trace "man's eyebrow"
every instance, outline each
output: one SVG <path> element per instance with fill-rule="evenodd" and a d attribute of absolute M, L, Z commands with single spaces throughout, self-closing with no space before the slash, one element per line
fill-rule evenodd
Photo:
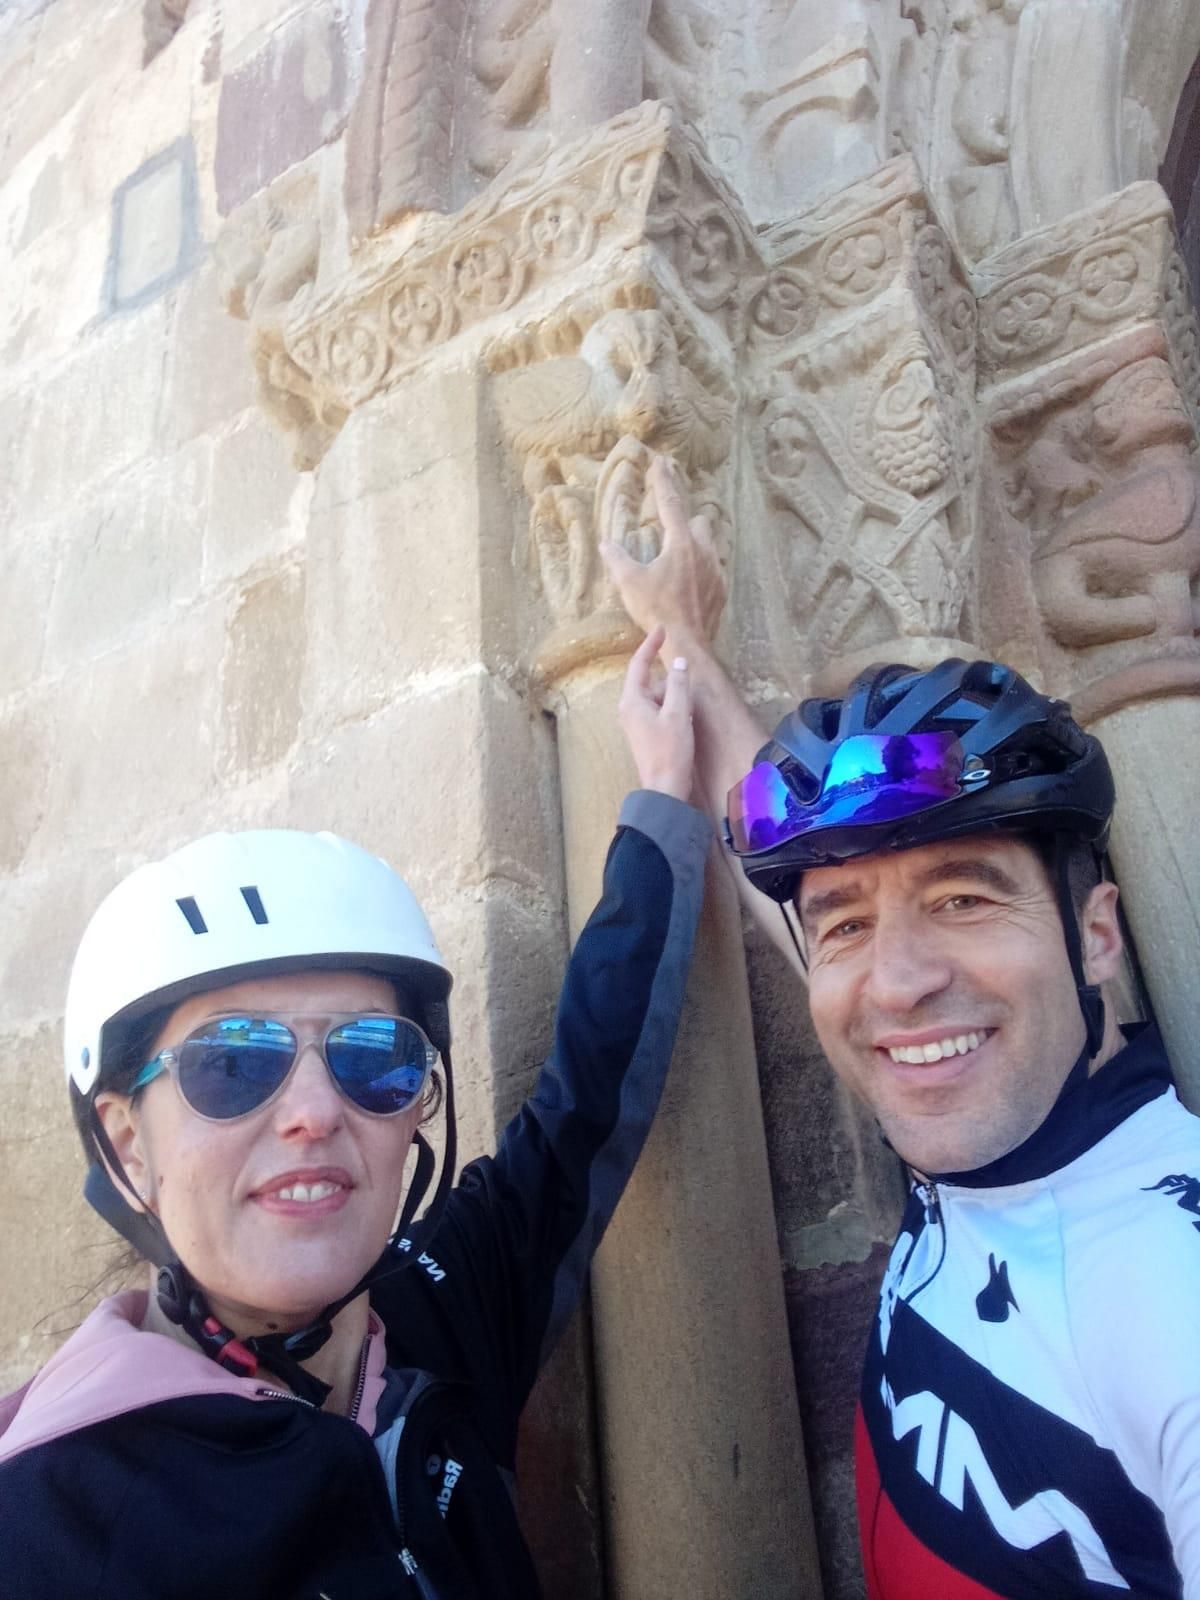
<path fill-rule="evenodd" d="M 975 856 L 963 856 L 946 859 L 935 863 L 918 875 L 917 882 L 920 887 L 929 887 L 948 880 L 969 880 L 988 886 L 1003 894 L 1014 895 L 1020 893 L 1021 887 L 1017 880 L 993 861 Z"/>
<path fill-rule="evenodd" d="M 915 886 L 923 889 L 947 881 L 968 881 L 984 885 L 1006 895 L 1017 895 L 1021 887 L 1011 875 L 991 860 L 974 856 L 958 856 L 935 862 L 916 877 Z M 858 880 L 850 880 L 804 900 L 801 893 L 799 909 L 802 923 L 813 925 L 830 913 L 860 903 L 865 892 Z"/>
<path fill-rule="evenodd" d="M 801 894 L 799 909 L 802 922 L 814 924 L 827 914 L 861 901 L 864 891 L 855 879 L 847 883 L 833 887 L 804 901 Z"/>

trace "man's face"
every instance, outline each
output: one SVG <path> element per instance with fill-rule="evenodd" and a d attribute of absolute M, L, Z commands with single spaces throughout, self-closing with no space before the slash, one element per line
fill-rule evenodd
<path fill-rule="evenodd" d="M 871 1108 L 891 1143 L 904 1159 L 924 1174 L 974 1169 L 1014 1149 L 1042 1123 L 1085 1043 L 1085 1031 L 1057 906 L 1045 868 L 1031 847 L 1014 837 L 981 835 L 904 850 L 879 852 L 838 866 L 806 871 L 798 901 L 809 950 L 811 1010 L 820 1042 L 839 1077 Z M 1119 938 L 1113 938 L 1112 964 L 1119 954 Z M 1088 972 L 1097 982 L 1112 973 Z"/>

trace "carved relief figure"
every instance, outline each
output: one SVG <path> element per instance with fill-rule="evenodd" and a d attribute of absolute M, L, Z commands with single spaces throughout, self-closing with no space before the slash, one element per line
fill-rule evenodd
<path fill-rule="evenodd" d="M 825 0 L 793 0 L 783 8 L 764 10 L 757 48 L 758 65 L 744 99 L 754 137 L 755 162 L 747 178 L 760 208 L 773 217 L 781 217 L 812 201 L 818 192 L 840 188 L 876 169 L 890 155 L 889 116 L 891 92 L 903 37 L 911 30 L 896 8 L 866 0 L 830 7 Z"/>
<path fill-rule="evenodd" d="M 252 323 L 255 333 L 254 356 L 261 404 L 277 424 L 292 437 L 296 464 L 302 469 L 313 466 L 327 444 L 330 427 L 340 426 L 345 412 L 329 416 L 309 377 L 288 354 L 284 339 L 285 321 L 309 292 L 317 276 L 321 244 L 313 179 L 307 178 L 274 194 L 266 192 L 233 213 L 214 247 L 222 291 L 229 314 Z"/>
<path fill-rule="evenodd" d="M 371 0 L 366 14 L 364 79 L 347 130 L 346 203 L 352 234 L 358 239 L 387 226 L 411 210 L 446 211 L 451 205 L 454 68 L 464 26 L 464 0 Z"/>
<path fill-rule="evenodd" d="M 706 501 L 705 486 L 728 452 L 733 386 L 695 350 L 682 360 L 678 336 L 667 315 L 659 309 L 614 308 L 601 313 L 582 334 L 575 353 L 556 355 L 498 374 L 495 383 L 496 402 L 505 430 L 523 461 L 524 483 L 531 502 L 531 540 L 534 557 L 551 610 L 558 618 L 581 617 L 596 607 L 596 545 L 618 515 L 624 528 L 641 525 L 630 508 L 641 501 L 647 446 L 676 456 L 700 488 L 699 500 Z M 544 331 L 543 345 L 555 346 L 556 330 Z"/>
<path fill-rule="evenodd" d="M 1018 22 L 1026 0 L 966 0 L 954 12 L 947 69 L 950 77 L 949 122 L 954 141 L 946 183 L 959 246 L 968 260 L 977 260 L 1012 239 L 1017 231 L 1010 167 L 1011 97 Z"/>
<path fill-rule="evenodd" d="M 1059 642 L 1072 648 L 1152 636 L 1161 648 L 1192 650 L 1200 619 L 1195 585 L 1200 572 L 1200 509 L 1197 474 L 1192 457 L 1193 427 L 1166 360 L 1157 355 L 1136 360 L 1101 382 L 1091 395 L 1054 415 L 1027 451 L 1012 484 L 1015 510 L 1026 513 L 1040 539 L 1034 554 L 1034 581 L 1046 625 Z"/>
<path fill-rule="evenodd" d="M 570 138 L 648 98 L 668 101 L 693 120 L 699 113 L 696 89 L 705 46 L 715 34 L 715 19 L 698 0 L 686 6 L 675 0 L 487 0 L 477 8 L 472 51 L 472 67 L 486 94 L 479 130 L 471 149 L 471 165 L 488 177 L 531 148 L 541 133 Z"/>
<path fill-rule="evenodd" d="M 954 636 L 961 631 L 970 555 L 962 485 L 967 466 L 956 458 L 952 375 L 936 370 L 934 351 L 915 333 L 873 350 L 865 333 L 861 355 L 867 370 L 850 386 L 832 384 L 826 371 L 809 373 L 797 362 L 795 384 L 781 377 L 752 434 L 761 477 L 771 500 L 796 518 L 789 541 L 793 554 L 789 585 L 792 609 L 818 664 L 863 645 L 896 637 Z"/>

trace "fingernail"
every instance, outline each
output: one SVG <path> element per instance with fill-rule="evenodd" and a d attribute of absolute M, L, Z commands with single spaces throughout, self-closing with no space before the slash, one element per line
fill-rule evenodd
<path fill-rule="evenodd" d="M 688 666 L 687 658 L 678 655 L 672 662 L 673 669 L 682 672 L 686 671 Z"/>

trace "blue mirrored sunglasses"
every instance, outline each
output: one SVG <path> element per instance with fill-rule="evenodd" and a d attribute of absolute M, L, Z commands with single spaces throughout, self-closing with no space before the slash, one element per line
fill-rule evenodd
<path fill-rule="evenodd" d="M 807 803 L 801 800 L 778 767 L 768 762 L 759 763 L 729 794 L 727 804 L 729 838 L 736 855 L 762 854 L 811 831 L 841 825 L 868 826 L 897 820 L 964 793 L 964 752 L 957 736 L 947 733 L 917 733 L 901 735 L 862 734 L 846 738 L 835 750 L 817 798 Z M 969 774 L 971 780 L 987 778 L 988 773 Z"/>
<path fill-rule="evenodd" d="M 164 1072 L 171 1072 L 187 1105 L 206 1120 L 227 1121 L 260 1109 L 280 1092 L 297 1063 L 303 1046 L 290 1026 L 278 1018 L 231 1015 L 206 1021 L 177 1045 L 163 1049 L 142 1068 L 130 1089 L 135 1093 Z M 422 1095 L 438 1053 L 418 1025 L 407 1018 L 371 1013 L 334 1019 L 319 1041 L 319 1050 L 337 1090 L 359 1109 L 375 1116 L 394 1116 L 410 1108 Z"/>

